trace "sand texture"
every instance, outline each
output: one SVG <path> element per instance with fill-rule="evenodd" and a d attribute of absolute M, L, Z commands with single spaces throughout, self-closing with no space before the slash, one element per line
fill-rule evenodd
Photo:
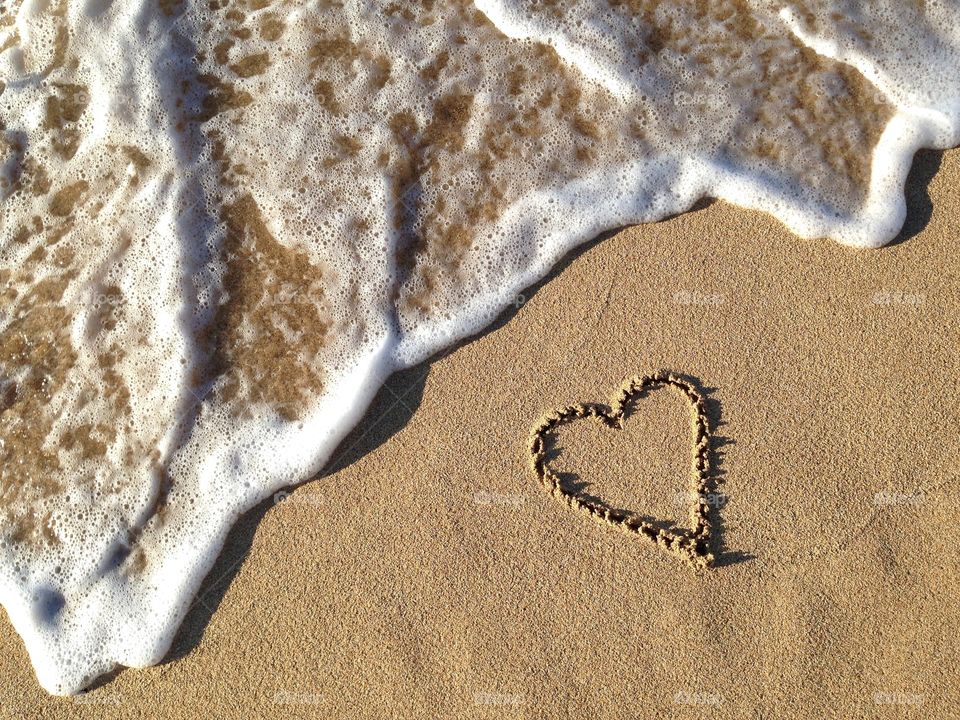
<path fill-rule="evenodd" d="M 948 718 L 960 716 L 960 402 L 960 288 L 956 248 L 960 201 L 960 152 L 921 154 L 910 181 L 911 219 L 901 241 L 879 251 L 852 251 L 830 241 L 802 242 L 766 216 L 715 203 L 662 223 L 633 228 L 591 244 L 524 296 L 495 328 L 439 359 L 393 376 L 323 476 L 253 511 L 235 528 L 164 666 L 121 672 L 79 698 L 49 698 L 38 687 L 22 644 L 6 621 L 0 634 L 0 717 L 643 718 Z M 702 391 L 712 431 L 711 569 L 698 569 L 639 535 L 624 532 L 552 498 L 531 469 L 530 435 L 545 413 L 580 403 L 609 403 L 626 379 L 658 371 L 677 373 Z M 663 526 L 690 527 L 691 412 L 682 398 L 662 387 L 637 400 L 619 430 L 587 418 L 559 430 L 549 463 L 567 485 L 609 508 L 624 510 Z"/>

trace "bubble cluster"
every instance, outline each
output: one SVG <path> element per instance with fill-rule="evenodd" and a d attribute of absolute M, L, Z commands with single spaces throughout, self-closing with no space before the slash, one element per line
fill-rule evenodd
<path fill-rule="evenodd" d="M 960 136 L 960 3 L 862 1 L 680 0 L 425 0 L 421 2 L 249 0 L 141 3 L 14 0 L 0 6 L 0 546 L 0 599 L 26 643 L 41 682 L 51 692 L 73 693 L 118 664 L 140 667 L 160 661 L 235 517 L 263 498 L 318 471 L 390 372 L 419 361 L 482 328 L 575 245 L 617 225 L 661 219 L 709 195 L 770 212 L 799 234 L 866 247 L 892 240 L 904 220 L 903 182 L 916 148 L 954 146 Z"/>

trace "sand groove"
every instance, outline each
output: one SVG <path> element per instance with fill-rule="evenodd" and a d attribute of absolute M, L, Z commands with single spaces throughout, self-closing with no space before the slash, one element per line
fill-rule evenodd
<path fill-rule="evenodd" d="M 712 528 L 708 498 L 712 491 L 713 478 L 710 460 L 711 429 L 703 395 L 689 382 L 669 372 L 660 371 L 644 376 L 636 376 L 624 382 L 610 407 L 594 403 L 580 403 L 556 410 L 544 416 L 534 428 L 530 444 L 532 467 L 538 478 L 555 498 L 599 521 L 610 524 L 651 541 L 661 548 L 679 556 L 698 569 L 712 566 L 715 558 L 710 550 Z M 564 488 L 560 476 L 550 468 L 546 452 L 548 439 L 562 426 L 587 418 L 595 419 L 611 429 L 622 430 L 629 405 L 657 387 L 670 387 L 687 400 L 691 413 L 693 443 L 691 473 L 691 497 L 696 498 L 690 509 L 690 527 L 684 530 L 663 528 L 623 511 Z"/>

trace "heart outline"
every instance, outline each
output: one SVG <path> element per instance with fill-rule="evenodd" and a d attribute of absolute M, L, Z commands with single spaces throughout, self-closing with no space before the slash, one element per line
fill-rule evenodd
<path fill-rule="evenodd" d="M 710 454 L 712 432 L 703 394 L 691 383 L 668 371 L 659 371 L 647 375 L 631 377 L 622 383 L 609 407 L 596 403 L 581 403 L 560 408 L 543 416 L 533 429 L 529 447 L 533 471 L 551 495 L 565 504 L 594 518 L 651 541 L 663 550 L 679 556 L 697 569 L 712 567 L 716 559 L 710 550 L 713 527 L 708 500 L 712 470 Z M 595 419 L 611 429 L 622 430 L 628 405 L 658 387 L 669 387 L 687 400 L 691 412 L 693 447 L 691 469 L 692 497 L 696 498 L 690 509 L 690 527 L 683 530 L 664 528 L 633 516 L 628 512 L 614 509 L 578 493 L 564 489 L 560 478 L 549 466 L 546 456 L 546 438 L 563 426 L 585 419 Z"/>

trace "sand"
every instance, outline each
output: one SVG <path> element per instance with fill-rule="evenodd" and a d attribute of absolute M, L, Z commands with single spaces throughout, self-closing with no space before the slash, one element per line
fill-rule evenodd
<path fill-rule="evenodd" d="M 662 223 L 632 228 L 589 245 L 523 298 L 494 328 L 439 359 L 394 376 L 334 460 L 330 471 L 277 503 L 263 503 L 237 526 L 163 666 L 120 672 L 81 698 L 50 698 L 38 687 L 21 641 L 5 619 L 0 630 L 0 717 L 88 717 L 759 718 L 957 717 L 959 713 L 960 437 L 960 286 L 955 258 L 960 201 L 960 152 L 922 154 L 909 183 L 910 223 L 900 242 L 879 251 L 851 251 L 828 241 L 800 241 L 768 217 L 717 203 Z M 544 412 L 575 402 L 607 402 L 625 377 L 661 369 L 679 372 L 707 392 L 719 463 L 717 567 L 700 573 L 650 542 L 595 521 L 557 502 L 538 485 L 526 452 L 531 429 Z M 686 522 L 691 450 L 689 409 L 669 392 L 655 390 L 617 432 L 587 422 L 566 427 L 555 467 L 604 502 L 664 521 Z"/>

